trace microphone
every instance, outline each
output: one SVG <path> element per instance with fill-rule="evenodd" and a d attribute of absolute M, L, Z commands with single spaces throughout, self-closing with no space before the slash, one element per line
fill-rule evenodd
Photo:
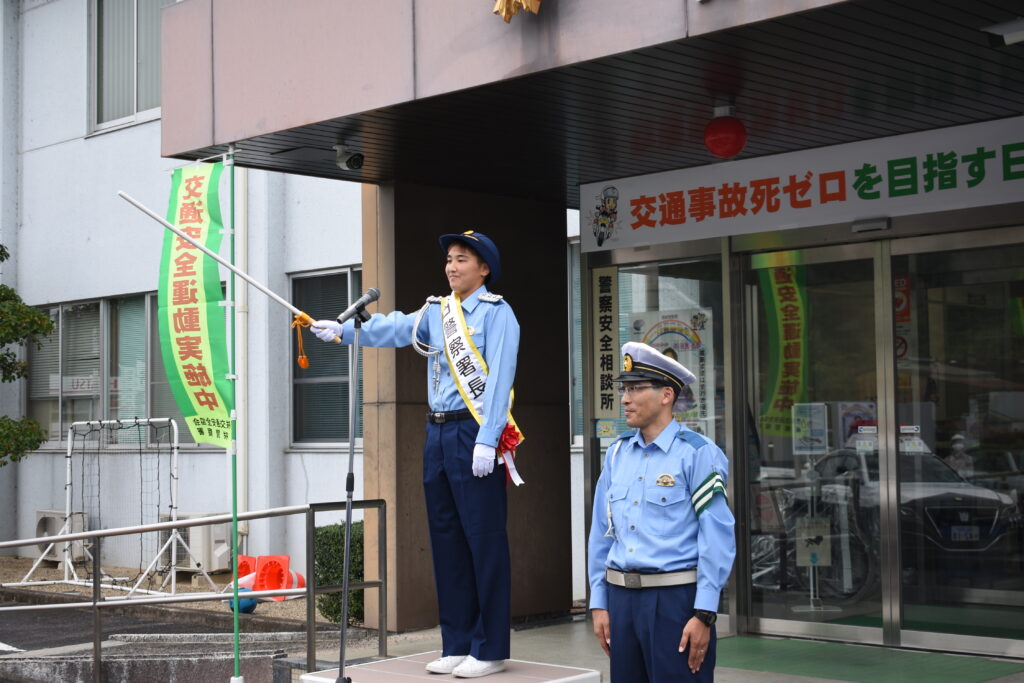
<path fill-rule="evenodd" d="M 360 320 L 365 322 L 371 317 L 365 310 L 366 306 L 378 300 L 380 296 L 380 291 L 376 288 L 369 288 L 363 296 L 358 299 L 337 317 L 337 323 L 343 323 L 358 315 Z"/>

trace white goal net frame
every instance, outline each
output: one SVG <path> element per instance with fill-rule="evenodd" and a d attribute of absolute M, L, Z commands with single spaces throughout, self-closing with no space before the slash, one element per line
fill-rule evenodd
<path fill-rule="evenodd" d="M 179 547 L 187 553 L 213 590 L 217 588 L 205 567 L 199 562 L 179 528 L 171 528 L 166 536 L 147 529 L 148 524 L 178 520 L 178 463 L 179 447 L 177 422 L 171 418 L 134 418 L 122 420 L 77 421 L 68 426 L 65 461 L 65 505 L 63 523 L 56 536 L 84 531 L 75 527 L 75 520 L 92 516 L 96 527 L 106 528 L 103 517 L 102 464 L 112 456 L 129 454 L 138 456 L 137 477 L 139 490 L 122 493 L 138 498 L 130 501 L 139 505 L 139 524 L 131 524 L 123 513 L 115 519 L 115 527 L 137 529 L 129 535 L 108 537 L 107 542 L 138 537 L 137 576 L 113 576 L 101 567 L 100 587 L 127 592 L 126 600 L 136 594 L 166 594 L 169 582 L 171 595 L 176 594 Z M 91 567 L 94 545 L 87 541 L 58 542 L 39 547 L 43 551 L 22 580 L 12 586 L 51 585 L 55 584 L 92 585 L 92 579 L 80 575 L 74 559 L 80 553 L 88 560 L 87 567 Z M 58 565 L 63 568 L 63 579 L 30 581 L 31 577 L 56 548 L 59 555 Z M 166 484 L 167 506 L 164 514 L 164 483 L 160 481 L 161 466 L 166 466 L 168 477 Z M 151 587 L 159 572 L 165 574 L 158 590 Z M 151 437 L 163 433 L 156 430 L 167 430 L 168 439 Z M 143 570 L 143 564 L 152 552 L 152 558 Z M 121 435 L 132 435 L 123 441 Z M 141 587 L 148 581 L 150 588 Z"/>

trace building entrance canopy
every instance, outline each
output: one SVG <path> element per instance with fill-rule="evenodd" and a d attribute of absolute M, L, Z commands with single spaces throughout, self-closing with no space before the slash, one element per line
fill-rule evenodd
<path fill-rule="evenodd" d="M 237 163 L 248 167 L 371 183 L 396 181 L 497 193 L 580 205 L 579 184 L 705 165 L 717 160 L 704 147 L 703 130 L 717 105 L 732 104 L 750 134 L 741 159 L 1010 117 L 1024 111 L 1024 43 L 996 46 L 986 28 L 1016 19 L 1020 4 L 1012 0 L 965 3 L 948 0 L 783 0 L 748 2 L 715 0 L 561 0 L 544 4 L 538 15 L 520 14 L 507 25 L 476 0 L 355 3 L 309 0 L 299 10 L 287 0 L 188 0 L 163 11 L 162 154 L 192 160 L 224 152 L 235 142 Z M 365 154 L 365 163 L 358 171 L 338 168 L 334 145 Z"/>

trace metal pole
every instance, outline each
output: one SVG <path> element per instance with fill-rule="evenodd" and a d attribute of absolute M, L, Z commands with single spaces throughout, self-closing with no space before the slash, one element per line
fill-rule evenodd
<path fill-rule="evenodd" d="M 306 513 L 306 569 L 307 573 L 306 592 L 306 636 L 307 640 L 306 657 L 306 672 L 313 672 L 316 661 L 315 622 L 316 615 L 315 596 L 316 573 L 315 568 L 315 510 L 311 506 Z"/>
<path fill-rule="evenodd" d="M 177 228 L 133 198 L 122 191 L 118 191 L 118 195 L 171 231 L 243 279 L 251 285 L 291 311 L 296 315 L 307 321 L 312 322 L 312 318 L 235 266 L 208 248 L 181 231 Z M 340 344 L 340 339 L 336 340 Z"/>
<path fill-rule="evenodd" d="M 354 485 L 354 454 L 355 442 L 356 394 L 359 383 L 359 342 L 362 319 L 358 313 L 354 318 L 354 338 L 351 346 L 352 362 L 350 393 L 349 448 L 349 459 L 346 480 L 346 519 L 344 533 L 344 552 L 342 590 L 342 609 L 339 642 L 339 667 L 336 683 L 351 683 L 351 679 L 344 677 L 348 611 L 351 531 Z"/>
<path fill-rule="evenodd" d="M 72 478 L 73 474 L 72 465 L 73 433 L 73 424 L 68 431 L 68 441 L 65 468 L 66 479 L 65 488 L 65 517 L 62 529 L 63 533 L 73 531 L 74 527 L 70 522 L 72 511 Z M 64 580 L 68 581 L 70 577 L 71 561 L 73 554 L 73 546 L 69 543 L 64 544 L 65 551 L 62 555 L 61 559 L 64 575 Z"/>
<path fill-rule="evenodd" d="M 101 538 L 96 538 L 93 547 L 92 565 L 93 577 L 93 661 L 93 679 L 95 683 L 102 683 L 104 679 L 102 669 L 102 656 L 101 652 L 102 634 L 102 621 L 101 614 L 98 604 L 102 599 L 99 580 L 101 568 Z"/>
<path fill-rule="evenodd" d="M 177 521 L 178 506 L 177 502 L 178 490 L 178 429 L 175 421 L 170 418 L 169 423 L 171 428 L 172 438 L 171 477 L 171 504 L 170 517 L 171 521 Z M 172 595 L 176 594 L 177 554 L 178 543 L 177 539 L 178 529 L 173 529 L 171 533 L 171 569 L 170 573 L 171 581 L 171 591 Z"/>
<path fill-rule="evenodd" d="M 11 548 L 50 542 L 51 540 L 59 542 L 133 534 L 143 532 L 148 532 L 232 522 L 230 513 L 197 518 L 193 518 L 142 525 L 138 525 L 93 531 L 79 532 L 57 536 L 46 536 L 8 541 L 0 541 L 0 549 Z M 239 520 L 258 519 L 304 513 L 310 506 L 305 504 L 239 513 Z"/>
<path fill-rule="evenodd" d="M 381 505 L 378 512 L 378 557 L 380 586 L 378 594 L 379 606 L 379 615 L 378 620 L 379 632 L 378 636 L 379 646 L 379 654 L 382 658 L 387 656 L 387 544 L 387 531 L 386 506 Z"/>
<path fill-rule="evenodd" d="M 227 319 L 229 368 L 227 377 L 230 382 L 231 406 L 230 416 L 231 424 L 231 441 L 227 453 L 230 463 L 231 515 L 232 513 L 231 536 L 233 600 L 232 604 L 233 622 L 233 645 L 234 675 L 231 679 L 231 683 L 245 683 L 241 673 L 240 646 L 240 616 L 238 557 L 239 553 L 238 532 L 237 427 L 236 398 L 235 383 L 237 376 L 235 369 L 235 322 L 236 300 L 236 281 L 234 275 L 229 279 L 229 310 L 224 311 Z M 231 168 L 229 179 L 230 217 L 229 259 L 233 266 L 235 259 L 234 144 L 231 144 L 225 161 Z"/>

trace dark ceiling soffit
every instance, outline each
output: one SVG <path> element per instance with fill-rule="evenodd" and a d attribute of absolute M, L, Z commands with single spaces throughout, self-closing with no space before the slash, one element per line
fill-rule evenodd
<path fill-rule="evenodd" d="M 741 159 L 1014 116 L 1024 110 L 1024 44 L 994 49 L 979 28 L 1014 18 L 1014 0 L 962 3 L 951 0 L 868 0 L 851 2 L 730 30 L 239 141 L 235 158 L 239 166 L 370 183 L 397 181 L 507 194 L 579 206 L 578 184 L 715 163 L 703 145 L 702 131 L 716 103 L 733 102 L 751 134 Z M 340 142 L 366 155 L 361 171 L 344 171 L 335 166 L 332 146 Z M 226 146 L 204 148 L 178 157 L 193 160 L 227 152 Z"/>

